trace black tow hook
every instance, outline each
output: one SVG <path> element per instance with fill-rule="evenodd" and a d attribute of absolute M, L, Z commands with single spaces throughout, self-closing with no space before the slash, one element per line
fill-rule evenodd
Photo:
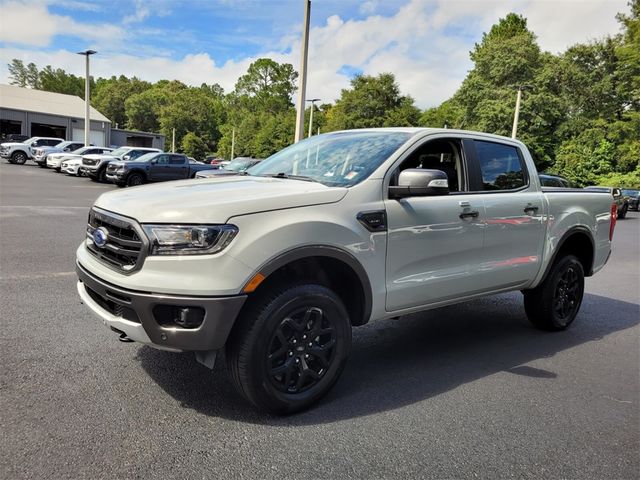
<path fill-rule="evenodd" d="M 113 331 L 118 334 L 119 334 L 119 336 L 118 340 L 124 343 L 130 343 L 135 341 L 131 339 L 126 335 L 126 333 L 120 330 L 113 327 L 110 327 L 112 331 Z"/>

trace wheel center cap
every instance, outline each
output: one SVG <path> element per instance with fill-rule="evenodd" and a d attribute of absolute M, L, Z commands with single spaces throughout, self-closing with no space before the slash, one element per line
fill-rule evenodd
<path fill-rule="evenodd" d="M 296 350 L 299 352 L 305 351 L 304 350 L 304 346 L 301 345 L 297 347 L 296 346 Z"/>

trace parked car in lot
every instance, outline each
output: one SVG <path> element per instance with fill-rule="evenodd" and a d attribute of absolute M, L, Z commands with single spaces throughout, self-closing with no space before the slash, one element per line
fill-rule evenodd
<path fill-rule="evenodd" d="M 211 165 L 215 167 L 219 167 L 221 163 L 225 161 L 225 159 L 217 157 L 218 156 L 212 155 L 207 155 L 205 158 L 203 163 Z"/>
<path fill-rule="evenodd" d="M 9 163 L 16 164 L 24 164 L 28 159 L 32 159 L 34 156 L 34 152 L 37 147 L 48 146 L 53 146 L 65 141 L 61 138 L 45 137 L 32 137 L 22 142 L 9 142 L 0 144 L 0 157 L 6 159 Z"/>
<path fill-rule="evenodd" d="M 217 177 L 223 175 L 236 175 L 244 172 L 249 168 L 255 165 L 261 161 L 261 159 L 257 159 L 246 157 L 239 157 L 220 168 L 203 170 L 196 173 L 195 178 L 204 178 Z"/>
<path fill-rule="evenodd" d="M 82 157 L 86 155 L 97 155 L 108 154 L 114 150 L 108 147 L 97 147 L 93 146 L 85 147 L 84 146 L 71 152 L 51 153 L 47 154 L 46 167 L 55 169 L 59 172 L 61 171 L 61 167 L 63 162 L 74 159 L 78 159 L 82 162 Z"/>
<path fill-rule="evenodd" d="M 108 164 L 112 161 L 125 160 L 123 161 L 133 160 L 148 153 L 155 152 L 161 152 L 161 149 L 140 147 L 121 147 L 107 154 L 97 155 L 84 155 L 81 168 L 83 174 L 87 175 L 92 181 L 107 182 L 106 173 Z"/>
<path fill-rule="evenodd" d="M 553 187 L 568 188 L 572 188 L 573 186 L 570 181 L 561 176 L 557 175 L 544 173 L 540 173 L 539 176 L 542 187 Z"/>
<path fill-rule="evenodd" d="M 65 153 L 72 152 L 80 148 L 84 147 L 84 142 L 65 141 L 53 146 L 47 146 L 39 147 L 34 150 L 34 162 L 43 167 L 47 167 L 47 158 L 49 154 L 58 153 Z"/>
<path fill-rule="evenodd" d="M 622 195 L 626 198 L 629 210 L 639 211 L 640 190 L 636 189 L 622 189 Z"/>
<path fill-rule="evenodd" d="M 208 165 L 191 161 L 184 154 L 166 153 L 149 153 L 134 160 L 124 161 L 111 161 L 107 169 L 106 178 L 120 187 L 141 185 L 147 183 L 193 178 L 198 171 L 212 168 Z"/>
<path fill-rule="evenodd" d="M 86 155 L 96 155 L 109 154 L 114 150 L 109 147 L 100 147 L 91 146 L 87 147 L 83 147 L 69 153 L 50 154 L 46 165 L 51 168 L 55 168 L 57 171 L 74 175 L 80 176 L 80 168 L 82 164 L 82 157 Z"/>
<path fill-rule="evenodd" d="M 566 329 L 576 318 L 583 298 L 584 278 L 598 272 L 608 261 L 616 219 L 616 205 L 609 194 L 583 190 L 542 188 L 531 155 L 522 142 L 494 135 L 445 129 L 392 128 L 343 131 L 314 136 L 286 148 L 248 170 L 245 175 L 225 176 L 209 181 L 180 181 L 102 194 L 90 210 L 85 240 L 77 249 L 78 292 L 84 304 L 125 341 L 136 341 L 169 351 L 195 351 L 199 362 L 212 368 L 217 352 L 224 348 L 229 375 L 239 392 L 257 407 L 276 413 L 291 413 L 311 406 L 330 390 L 342 372 L 350 352 L 352 327 L 502 292 L 523 291 L 526 315 L 537 328 L 554 331 Z"/>
<path fill-rule="evenodd" d="M 625 218 L 629 208 L 627 200 L 623 195 L 621 189 L 616 187 L 593 186 L 589 186 L 584 189 L 592 192 L 597 192 L 608 193 L 613 196 L 614 201 L 617 206 L 617 218 L 621 219 Z"/>

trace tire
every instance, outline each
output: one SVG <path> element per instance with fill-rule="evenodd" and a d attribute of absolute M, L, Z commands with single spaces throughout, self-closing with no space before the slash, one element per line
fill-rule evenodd
<path fill-rule="evenodd" d="M 19 151 L 12 153 L 11 159 L 11 163 L 22 165 L 27 162 L 27 155 L 23 152 Z"/>
<path fill-rule="evenodd" d="M 625 218 L 628 211 L 628 206 L 626 203 L 622 208 L 620 212 L 618 213 L 618 217 L 619 219 L 623 219 Z"/>
<path fill-rule="evenodd" d="M 101 183 L 107 183 L 106 172 L 106 167 L 105 167 L 98 171 L 97 181 Z"/>
<path fill-rule="evenodd" d="M 139 173 L 133 172 L 127 176 L 126 181 L 126 186 L 129 187 L 141 185 L 145 183 L 145 180 L 143 175 Z"/>
<path fill-rule="evenodd" d="M 42 168 L 47 168 L 46 161 L 44 162 L 38 163 L 38 166 Z"/>
<path fill-rule="evenodd" d="M 226 347 L 226 363 L 232 381 L 239 393 L 258 408 L 274 414 L 289 414 L 307 409 L 325 395 L 335 384 L 343 370 L 351 349 L 351 326 L 347 310 L 338 296 L 328 288 L 313 283 L 273 289 L 255 298 L 252 304 L 247 305 L 235 325 Z"/>
<path fill-rule="evenodd" d="M 527 316 L 533 325 L 542 330 L 557 331 L 564 330 L 572 324 L 578 314 L 584 293 L 584 271 L 579 259 L 571 254 L 558 259 L 545 279 L 538 287 L 524 292 L 524 305 Z"/>

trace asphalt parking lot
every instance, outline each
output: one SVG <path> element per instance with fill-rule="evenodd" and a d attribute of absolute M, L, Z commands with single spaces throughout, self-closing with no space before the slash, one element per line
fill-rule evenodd
<path fill-rule="evenodd" d="M 29 164 L 21 166 L 0 163 L 0 299 L 2 306 L 0 345 L 0 478 L 408 478 L 637 478 L 640 471 L 640 386 L 639 374 L 640 214 L 632 212 L 617 225 L 612 257 L 605 269 L 587 281 L 587 291 L 580 315 L 569 331 L 551 334 L 534 330 L 526 320 L 519 292 L 388 321 L 376 322 L 355 330 L 352 358 L 336 387 L 313 411 L 282 418 L 258 414 L 234 392 L 220 361 L 213 372 L 198 364 L 192 355 L 162 352 L 136 344 L 123 344 L 81 305 L 75 291 L 74 252 L 84 235 L 88 208 L 99 194 L 115 187 L 72 178 Z"/>

